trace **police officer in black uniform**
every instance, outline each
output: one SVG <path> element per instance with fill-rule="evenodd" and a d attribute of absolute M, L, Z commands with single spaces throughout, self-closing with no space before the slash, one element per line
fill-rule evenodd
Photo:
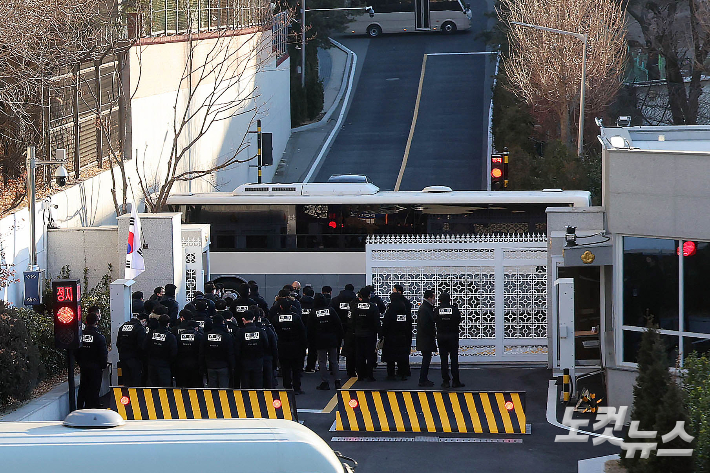
<path fill-rule="evenodd" d="M 177 345 L 176 338 L 168 328 L 170 320 L 169 315 L 163 314 L 159 316 L 157 326 L 151 327 L 150 332 L 144 341 L 144 345 L 143 350 L 146 354 L 148 370 L 148 385 L 152 387 L 172 387 L 172 378 L 171 365 L 177 354 Z"/>
<path fill-rule="evenodd" d="M 317 294 L 314 299 L 314 309 L 308 321 L 308 334 L 309 340 L 317 351 L 319 367 L 322 383 L 315 388 L 319 390 L 330 390 L 329 380 L 331 372 L 334 379 L 334 385 L 337 390 L 341 383 L 338 364 L 338 350 L 343 336 L 342 325 L 335 309 L 328 306 L 328 302 L 322 294 Z M 329 361 L 331 368 L 329 372 L 327 365 Z"/>
<path fill-rule="evenodd" d="M 208 381 L 208 387 L 213 388 L 228 388 L 235 361 L 234 342 L 232 335 L 228 332 L 224 323 L 224 318 L 218 314 L 213 317 L 213 329 L 206 333 L 203 343 L 203 365 L 206 369 Z"/>
<path fill-rule="evenodd" d="M 102 373 L 107 364 L 108 351 L 105 338 L 99 331 L 97 327 L 100 319 L 100 309 L 95 306 L 91 306 L 86 317 L 86 327 L 82 335 L 82 346 L 75 350 L 75 356 L 81 371 L 81 376 L 77 402 L 77 409 L 90 408 L 102 408 L 99 397 L 102 380 Z"/>
<path fill-rule="evenodd" d="M 256 306 L 252 306 L 251 311 L 255 314 L 254 322 L 257 327 L 263 329 L 267 336 L 269 344 L 269 349 L 265 352 L 263 360 L 263 388 L 268 389 L 274 388 L 277 384 L 275 373 L 275 368 L 274 363 L 278 361 L 278 342 L 276 333 L 273 326 L 265 315 L 263 310 Z"/>
<path fill-rule="evenodd" d="M 142 356 L 142 347 L 146 335 L 144 326 L 137 317 L 138 314 L 134 313 L 132 318 L 119 327 L 116 341 L 116 345 L 119 355 L 119 360 L 121 367 L 122 381 L 123 385 L 133 387 L 142 386 L 142 373 L 143 369 Z"/>
<path fill-rule="evenodd" d="M 255 281 L 251 280 L 247 283 L 249 290 L 249 297 L 256 302 L 257 306 L 266 314 L 269 309 L 268 305 L 265 299 L 260 295 L 258 285 Z"/>
<path fill-rule="evenodd" d="M 176 337 L 177 347 L 177 357 L 174 364 L 174 374 L 177 387 L 194 388 L 203 388 L 203 376 L 200 364 L 200 352 L 204 337 L 204 333 L 195 320 L 192 320 L 193 314 L 188 310 L 184 309 L 179 312 L 181 324 L 172 330 Z"/>
<path fill-rule="evenodd" d="M 256 326 L 254 322 L 254 313 L 248 310 L 242 314 L 242 320 L 243 328 L 241 328 L 237 346 L 237 356 L 240 362 L 241 384 L 241 389 L 261 389 L 263 386 L 263 373 L 264 363 L 263 359 L 265 355 L 269 350 L 268 336 L 264 330 Z"/>
<path fill-rule="evenodd" d="M 285 389 L 289 389 L 293 388 L 295 394 L 303 394 L 301 387 L 301 375 L 307 342 L 306 337 L 306 330 L 300 316 L 291 312 L 291 300 L 284 298 L 279 301 L 279 309 L 278 313 L 274 318 L 273 323 L 278 339 L 278 347 L 279 361 L 283 378 L 283 385 Z"/>
<path fill-rule="evenodd" d="M 303 324 L 308 327 L 310 318 L 313 314 L 314 300 L 313 295 L 314 297 L 315 292 L 311 286 L 305 286 L 303 289 L 303 294 L 300 299 L 301 307 L 301 315 Z M 314 372 L 317 359 L 317 352 L 308 333 L 307 334 L 307 344 L 308 352 L 306 362 L 305 372 Z"/>
<path fill-rule="evenodd" d="M 168 308 L 168 313 L 171 323 L 176 323 L 178 317 L 179 307 L 177 302 L 175 298 L 176 294 L 177 287 L 173 284 L 165 284 L 165 295 L 160 299 L 160 303 Z"/>
<path fill-rule="evenodd" d="M 355 346 L 356 363 L 358 380 L 375 381 L 373 373 L 376 357 L 376 348 L 377 338 L 380 327 L 380 321 L 379 312 L 376 305 L 369 300 L 370 292 L 369 288 L 365 287 L 359 290 L 357 299 L 353 300 L 350 304 L 352 316 L 352 323 Z"/>
<path fill-rule="evenodd" d="M 335 297 L 331 299 L 331 305 L 335 310 L 340 318 L 344 334 L 344 338 L 340 355 L 346 357 L 346 370 L 349 377 L 356 377 L 356 372 L 355 351 L 353 327 L 349 322 L 352 314 L 350 312 L 350 302 L 356 298 L 353 284 L 346 284 L 343 290 Z"/>
<path fill-rule="evenodd" d="M 246 285 L 241 285 L 238 289 L 239 297 L 233 302 L 231 306 L 231 310 L 240 325 L 243 326 L 243 314 L 247 312 L 251 306 L 257 305 L 256 301 L 255 301 L 249 297 L 249 287 Z"/>
<path fill-rule="evenodd" d="M 439 297 L 439 304 L 434 310 L 434 319 L 436 327 L 438 345 L 441 362 L 442 384 L 440 385 L 444 388 L 450 388 L 449 369 L 449 357 L 451 358 L 452 386 L 456 388 L 465 386 L 460 382 L 458 360 L 459 332 L 459 325 L 461 321 L 461 315 L 457 306 L 451 303 L 449 294 L 445 293 L 441 293 Z"/>
<path fill-rule="evenodd" d="M 413 317 L 405 302 L 404 296 L 394 291 L 390 297 L 390 303 L 384 315 L 382 323 L 382 336 L 383 340 L 382 359 L 387 365 L 387 380 L 396 380 L 395 373 L 398 374 L 401 380 L 406 380 L 410 374 L 409 359 L 411 349 L 413 329 Z M 395 363 L 397 367 L 397 372 L 395 372 Z"/>

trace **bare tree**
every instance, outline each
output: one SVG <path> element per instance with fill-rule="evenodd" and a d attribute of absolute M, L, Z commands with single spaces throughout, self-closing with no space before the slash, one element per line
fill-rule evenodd
<path fill-rule="evenodd" d="M 706 63 L 710 49 L 710 9 L 706 0 L 629 0 L 627 12 L 640 26 L 645 43 L 641 48 L 652 57 L 663 57 L 665 61 L 665 80 L 668 94 L 667 98 L 673 124 L 679 125 L 698 124 L 699 111 L 703 108 L 700 100 L 702 93 L 702 76 L 708 74 Z"/>
<path fill-rule="evenodd" d="M 512 22 L 521 22 L 588 35 L 587 73 L 586 78 L 587 96 L 585 111 L 587 115 L 598 113 L 612 101 L 621 84 L 625 54 L 625 31 L 624 9 L 617 0 L 501 0 L 498 14 L 501 20 L 509 25 L 509 55 L 504 60 L 503 64 L 513 91 L 531 105 L 534 111 L 551 113 L 559 119 L 558 137 L 571 148 L 571 125 L 578 108 L 583 44 L 578 38 L 510 24 Z"/>
<path fill-rule="evenodd" d="M 22 154 L 27 144 L 41 144 L 48 127 L 46 113 L 52 89 L 55 85 L 52 80 L 53 76 L 80 62 L 99 48 L 104 41 L 115 20 L 115 2 L 111 0 L 55 0 L 48 2 L 41 0 L 10 0 L 0 3 L 0 95 L 0 163 L 4 184 L 8 184 L 22 173 L 24 161 Z"/>
<path fill-rule="evenodd" d="M 236 35 L 230 30 L 221 30 L 205 38 L 188 33 L 188 57 L 180 77 L 178 89 L 185 92 L 176 94 L 172 112 L 172 136 L 166 144 L 170 147 L 167 163 L 150 176 L 140 164 L 143 160 L 135 159 L 140 189 L 144 195 L 147 209 L 152 212 L 158 212 L 165 208 L 167 200 L 174 185 L 179 182 L 202 178 L 223 169 L 252 160 L 256 156 L 245 156 L 248 129 L 244 132 L 238 145 L 215 163 L 202 167 L 193 168 L 186 159 L 191 150 L 203 139 L 214 125 L 238 116 L 247 116 L 251 125 L 264 107 L 258 86 L 254 84 L 254 77 L 272 57 L 272 38 L 266 29 L 258 28 L 251 33 Z M 270 19 L 263 19 L 262 25 L 272 26 Z M 146 150 L 152 154 L 157 150 Z"/>

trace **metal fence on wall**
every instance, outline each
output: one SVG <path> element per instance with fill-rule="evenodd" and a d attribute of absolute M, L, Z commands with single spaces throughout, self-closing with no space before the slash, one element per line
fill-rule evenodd
<path fill-rule="evenodd" d="M 271 22 L 271 4 L 263 0 L 149 0 L 143 8 L 143 13 L 129 14 L 129 36 L 134 37 L 146 37 L 163 36 L 230 29 L 240 29 L 252 27 L 261 27 L 267 25 Z"/>

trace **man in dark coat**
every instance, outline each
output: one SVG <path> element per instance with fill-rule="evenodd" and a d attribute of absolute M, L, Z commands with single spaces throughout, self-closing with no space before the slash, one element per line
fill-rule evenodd
<path fill-rule="evenodd" d="M 179 312 L 180 318 L 180 325 L 171 329 L 176 338 L 177 348 L 177 356 L 174 363 L 173 372 L 175 379 L 175 383 L 177 387 L 191 388 L 203 388 L 203 377 L 200 365 L 200 353 L 204 335 L 202 330 L 193 318 L 193 313 L 186 309 L 184 309 Z"/>
<path fill-rule="evenodd" d="M 417 317 L 417 328 L 416 347 L 422 354 L 422 362 L 419 381 L 419 387 L 431 387 L 435 384 L 428 379 L 428 372 L 433 352 L 437 350 L 436 341 L 436 331 L 434 319 L 434 291 L 430 289 L 425 290 L 422 303 L 418 310 Z"/>
<path fill-rule="evenodd" d="M 161 304 L 168 308 L 168 314 L 170 319 L 170 323 L 174 325 L 177 323 L 179 309 L 178 304 L 175 298 L 176 294 L 177 287 L 173 284 L 165 284 L 164 295 L 160 300 Z"/>
<path fill-rule="evenodd" d="M 396 380 L 395 373 L 395 362 L 397 365 L 397 373 L 404 382 L 409 375 L 409 359 L 412 341 L 413 319 L 411 312 L 407 310 L 404 297 L 397 292 L 393 292 L 390 297 L 390 303 L 384 315 L 382 326 L 382 336 L 383 340 L 382 355 L 382 361 L 387 364 L 387 380 Z"/>
<path fill-rule="evenodd" d="M 340 318 L 343 329 L 344 335 L 343 345 L 340 354 L 346 358 L 346 366 L 347 374 L 350 378 L 356 376 L 355 350 L 354 341 L 354 335 L 351 324 L 349 324 L 350 308 L 350 302 L 356 298 L 354 291 L 354 286 L 348 283 L 343 290 L 335 297 L 331 299 L 331 305 L 335 310 Z"/>
<path fill-rule="evenodd" d="M 315 292 L 311 286 L 305 286 L 303 289 L 303 294 L 300 300 L 302 310 L 301 311 L 301 316 L 303 324 L 307 327 L 309 326 L 309 319 L 313 316 L 314 296 Z M 304 371 L 309 373 L 314 372 L 317 359 L 317 351 L 313 345 L 311 336 L 307 333 L 308 345 L 308 353 L 306 361 L 306 367 Z"/>
<path fill-rule="evenodd" d="M 338 364 L 338 351 L 343 336 L 342 325 L 335 309 L 328 307 L 328 302 L 323 294 L 317 294 L 314 299 L 314 307 L 308 322 L 308 337 L 313 349 L 317 351 L 319 367 L 321 378 L 321 384 L 315 389 L 322 390 L 329 390 L 329 376 L 332 371 L 335 389 L 340 388 L 340 380 Z M 328 361 L 332 369 L 329 371 L 327 365 Z"/>
<path fill-rule="evenodd" d="M 98 323 L 100 319 L 100 309 L 92 305 L 86 318 L 86 327 L 82 335 L 82 346 L 75 350 L 75 356 L 81 372 L 80 386 L 78 392 L 77 409 L 90 408 L 102 408 L 99 397 L 102 381 L 102 373 L 107 364 L 108 351 L 105 337 L 98 331 Z"/>
<path fill-rule="evenodd" d="M 306 337 L 306 329 L 302 322 L 300 315 L 294 314 L 291 310 L 291 301 L 285 298 L 279 301 L 279 310 L 272 322 L 277 335 L 279 363 L 283 377 L 283 388 L 288 389 L 293 388 L 295 394 L 303 394 L 301 387 L 301 375 L 307 342 Z"/>
<path fill-rule="evenodd" d="M 143 372 L 142 353 L 142 348 L 145 337 L 145 329 L 143 325 L 137 317 L 138 313 L 134 313 L 131 319 L 120 326 L 117 333 L 116 344 L 122 369 L 122 382 L 124 386 L 136 387 L 141 385 Z"/>
<path fill-rule="evenodd" d="M 355 343 L 357 374 L 358 380 L 375 381 L 373 372 L 376 359 L 376 345 L 381 323 L 379 313 L 376 304 L 370 301 L 370 291 L 366 286 L 359 291 L 357 299 L 351 301 L 350 306 L 352 317 L 353 332 Z"/>
<path fill-rule="evenodd" d="M 147 357 L 148 369 L 148 386 L 155 387 L 172 387 L 172 378 L 171 365 L 177 354 L 177 345 L 176 338 L 168 328 L 170 320 L 169 316 L 162 313 L 159 317 L 157 326 L 152 327 L 150 332 L 144 341 L 143 351 Z"/>
<path fill-rule="evenodd" d="M 143 300 L 144 296 L 142 291 L 135 291 L 132 295 L 132 305 L 131 314 L 139 314 L 144 312 L 144 302 Z"/>
<path fill-rule="evenodd" d="M 458 360 L 459 332 L 459 325 L 461 321 L 461 315 L 457 306 L 451 303 L 449 294 L 443 292 L 439 297 L 439 304 L 434 311 L 434 316 L 437 332 L 437 338 L 441 362 L 442 384 L 442 388 L 450 388 L 449 369 L 449 356 L 451 359 L 451 369 L 454 389 L 465 385 L 460 382 Z"/>
<path fill-rule="evenodd" d="M 255 281 L 251 280 L 248 282 L 249 292 L 249 297 L 254 300 L 259 308 L 266 314 L 269 308 L 267 303 L 265 299 L 261 296 L 259 292 L 259 286 Z"/>

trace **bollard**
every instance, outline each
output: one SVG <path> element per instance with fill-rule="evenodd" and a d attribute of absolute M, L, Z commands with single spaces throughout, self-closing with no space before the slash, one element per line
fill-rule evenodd
<path fill-rule="evenodd" d="M 570 375 L 569 370 L 570 369 L 566 368 L 563 371 L 563 402 L 568 403 L 570 400 L 570 387 L 571 389 L 570 380 Z"/>

